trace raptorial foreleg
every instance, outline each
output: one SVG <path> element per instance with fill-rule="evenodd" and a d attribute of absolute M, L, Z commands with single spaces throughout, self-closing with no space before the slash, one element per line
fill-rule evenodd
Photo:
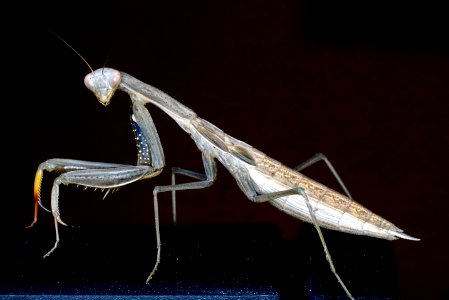
<path fill-rule="evenodd" d="M 48 257 L 58 246 L 60 241 L 58 224 L 66 225 L 66 223 L 62 221 L 59 209 L 59 198 L 60 184 L 69 185 L 71 184 L 80 186 L 104 189 L 113 189 L 134 182 L 143 178 L 149 178 L 151 173 L 156 175 L 160 172 L 154 170 L 149 166 L 145 165 L 137 166 L 122 166 L 118 167 L 101 169 L 89 169 L 72 171 L 59 175 L 54 181 L 51 196 L 51 210 L 54 220 L 56 239 L 54 246 L 44 257 Z"/>

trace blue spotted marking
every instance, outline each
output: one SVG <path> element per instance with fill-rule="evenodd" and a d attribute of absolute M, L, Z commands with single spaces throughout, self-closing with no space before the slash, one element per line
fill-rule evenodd
<path fill-rule="evenodd" d="M 131 122 L 133 130 L 135 137 L 137 149 L 138 150 L 137 157 L 138 161 L 137 164 L 140 165 L 151 165 L 151 157 L 149 149 L 148 142 L 141 129 L 139 125 L 135 120 L 132 114 L 131 117 Z"/>

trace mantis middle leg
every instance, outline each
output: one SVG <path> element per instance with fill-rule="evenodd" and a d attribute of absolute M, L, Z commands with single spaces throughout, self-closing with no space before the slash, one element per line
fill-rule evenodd
<path fill-rule="evenodd" d="M 181 190 L 202 189 L 211 186 L 215 181 L 217 173 L 216 161 L 208 154 L 203 152 L 202 158 L 205 171 L 205 174 L 195 172 L 179 168 L 174 168 L 172 171 L 172 185 L 156 186 L 153 191 L 153 198 L 155 218 L 156 239 L 157 247 L 157 255 L 155 264 L 151 272 L 146 281 L 147 284 L 155 273 L 160 262 L 161 248 L 161 242 L 159 224 L 158 201 L 157 193 L 172 191 L 172 197 L 175 197 L 175 191 Z M 177 173 L 201 180 L 199 181 L 179 184 L 175 184 L 174 175 Z"/>
<path fill-rule="evenodd" d="M 261 203 L 275 199 L 293 195 L 298 195 L 304 198 L 314 226 L 317 232 L 325 253 L 326 259 L 328 261 L 331 271 L 350 299 L 354 299 L 351 294 L 338 274 L 335 267 L 320 227 L 307 195 L 302 188 L 294 188 L 271 193 L 261 194 L 258 192 L 248 174 L 243 173 L 234 174 L 238 184 L 247 197 L 254 202 Z M 168 191 L 172 191 L 172 200 L 175 201 L 175 191 L 189 189 L 200 189 L 210 186 L 213 182 L 216 176 L 216 172 L 215 161 L 209 156 L 203 153 L 203 161 L 205 166 L 206 174 L 203 174 L 175 167 L 172 171 L 172 185 L 156 187 L 154 191 L 154 197 L 155 213 L 157 210 L 157 193 Z M 301 170 L 320 160 L 324 160 L 346 192 L 347 190 L 335 170 L 323 154 L 318 154 L 299 166 Z M 175 185 L 175 174 L 180 174 L 199 179 L 203 181 Z M 160 237 L 158 237 L 158 256 L 156 264 L 147 281 L 149 281 L 154 273 L 160 260 Z M 160 226 L 157 222 L 156 227 Z"/>

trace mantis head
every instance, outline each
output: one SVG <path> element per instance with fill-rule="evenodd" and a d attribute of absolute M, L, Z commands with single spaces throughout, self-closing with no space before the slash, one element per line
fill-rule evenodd
<path fill-rule="evenodd" d="M 85 76 L 84 81 L 87 88 L 93 92 L 101 104 L 105 106 L 109 104 L 111 98 L 119 86 L 121 79 L 121 75 L 119 71 L 109 68 L 104 68 L 98 69 L 94 71 L 89 64 L 80 53 L 76 51 L 73 47 L 58 35 L 51 30 L 49 31 L 53 34 L 71 49 L 83 60 L 92 72 Z"/>
<path fill-rule="evenodd" d="M 114 69 L 108 68 L 102 68 L 94 71 L 85 76 L 84 81 L 86 87 L 94 93 L 97 98 L 99 102 L 105 106 L 109 104 L 110 100 L 114 93 L 120 85 L 121 77 L 120 72 Z"/>

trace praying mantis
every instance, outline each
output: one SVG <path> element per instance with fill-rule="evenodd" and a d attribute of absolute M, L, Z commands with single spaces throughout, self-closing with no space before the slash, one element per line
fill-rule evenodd
<path fill-rule="evenodd" d="M 174 206 L 176 202 L 176 191 L 208 188 L 214 183 L 217 173 L 217 161 L 221 163 L 231 174 L 246 197 L 256 203 L 268 203 L 280 210 L 300 220 L 312 223 L 316 229 L 331 271 L 349 298 L 354 299 L 336 270 L 322 233 L 321 227 L 348 233 L 392 240 L 400 238 L 415 241 L 419 239 L 406 234 L 393 224 L 354 201 L 352 197 L 329 160 L 322 154 L 318 154 L 295 168 L 290 168 L 275 160 L 251 146 L 229 135 L 199 116 L 192 110 L 160 90 L 135 78 L 128 74 L 111 68 L 100 68 L 86 75 L 84 82 L 87 88 L 92 91 L 101 105 L 108 106 L 116 90 L 120 90 L 128 94 L 131 100 L 132 108 L 131 121 L 135 137 L 138 154 L 137 164 L 133 165 L 54 158 L 40 164 L 36 173 L 34 185 L 34 218 L 29 227 L 33 226 L 37 221 L 39 205 L 43 207 L 40 194 L 44 171 L 61 173 L 54 180 L 51 195 L 51 210 L 54 220 L 56 240 L 54 245 L 43 257 L 49 256 L 58 246 L 60 241 L 58 226 L 67 224 L 62 220 L 59 208 L 59 191 L 61 185 L 75 185 L 103 189 L 109 191 L 140 180 L 153 178 L 162 172 L 165 165 L 164 151 L 151 115 L 145 106 L 149 104 L 155 105 L 169 116 L 192 138 L 202 155 L 204 174 L 181 168 L 172 168 L 171 185 L 154 186 L 153 193 L 154 215 L 157 253 L 155 263 L 146 281 L 148 283 L 154 275 L 160 262 L 161 254 L 161 243 L 158 207 L 158 194 L 171 191 Z M 345 192 L 340 193 L 300 173 L 304 169 L 319 161 L 324 161 Z M 175 175 L 183 175 L 197 180 L 191 182 L 176 184 Z M 176 212 L 175 207 L 172 212 L 176 221 Z"/>

